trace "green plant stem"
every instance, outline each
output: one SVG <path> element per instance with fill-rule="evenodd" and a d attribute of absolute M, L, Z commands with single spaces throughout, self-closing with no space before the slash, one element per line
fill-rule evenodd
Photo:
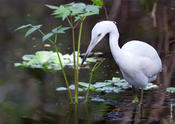
<path fill-rule="evenodd" d="M 57 39 L 57 34 L 55 34 L 54 44 L 55 43 L 56 45 Z"/>
<path fill-rule="evenodd" d="M 71 91 L 69 87 L 69 85 L 66 74 L 64 70 L 64 68 L 62 64 L 61 58 L 60 57 L 59 52 L 57 48 L 56 43 L 54 43 L 54 46 L 58 57 L 61 69 L 65 80 L 66 86 L 67 86 L 70 99 L 70 100 L 73 104 L 73 101 Z"/>
<path fill-rule="evenodd" d="M 84 19 L 83 19 L 80 24 L 79 34 L 78 38 L 78 42 L 77 55 L 77 74 L 78 76 L 78 71 L 79 61 L 80 47 L 80 43 L 82 34 L 82 30 L 83 24 Z M 78 78 L 77 77 L 77 79 L 78 79 Z"/>
<path fill-rule="evenodd" d="M 43 33 L 39 28 L 38 30 L 42 35 L 43 36 L 46 34 L 44 33 Z M 49 41 L 53 44 L 55 44 L 53 43 L 55 42 L 50 39 L 46 39 Z"/>
<path fill-rule="evenodd" d="M 75 103 L 78 103 L 78 84 L 77 75 L 77 71 L 76 68 L 77 70 L 76 66 L 76 62 L 75 49 L 75 30 L 73 29 L 75 29 L 73 25 L 72 21 L 68 20 L 70 19 L 68 17 L 67 20 L 69 24 L 72 29 L 72 41 L 73 51 L 73 55 L 74 69 L 74 78 L 75 92 Z"/>
<path fill-rule="evenodd" d="M 76 58 L 77 56 L 76 67 L 76 76 L 75 89 L 75 101 L 76 99 L 78 103 L 78 89 L 79 75 L 79 59 L 80 47 L 80 43 L 82 34 L 82 30 L 83 24 L 84 19 L 83 18 L 80 24 L 79 34 L 78 38 L 78 42 L 77 53 Z"/>
<path fill-rule="evenodd" d="M 75 104 L 74 110 L 74 114 L 75 124 L 78 124 L 78 104 Z"/>
<path fill-rule="evenodd" d="M 103 62 L 105 60 L 101 60 L 103 61 L 96 63 L 93 67 L 91 71 L 89 83 L 88 89 L 86 94 L 85 101 L 83 102 L 87 103 L 89 93 L 90 89 L 90 85 L 91 85 L 94 72 L 96 71 Z"/>
<path fill-rule="evenodd" d="M 70 99 L 71 103 L 73 103 L 72 95 L 71 91 L 69 87 L 69 83 L 67 79 L 66 72 L 65 74 L 64 68 L 62 63 L 61 58 L 59 54 L 58 47 L 57 49 L 56 43 L 57 39 L 57 35 L 55 35 L 55 41 L 54 41 L 50 39 L 47 39 L 54 45 L 59 61 L 62 72 L 63 75 L 65 80 L 66 86 L 67 86 Z M 45 34 L 39 29 L 38 31 L 44 36 Z"/>
<path fill-rule="evenodd" d="M 73 54 L 74 68 L 74 77 L 75 91 L 75 103 L 78 103 L 78 85 L 77 74 L 76 61 L 75 48 L 75 35 L 74 28 L 72 28 L 72 33 L 73 47 Z"/>
<path fill-rule="evenodd" d="M 89 83 L 88 89 L 86 94 L 85 101 L 83 102 L 87 103 L 89 92 L 90 90 L 90 86 L 91 84 L 94 71 L 91 71 Z"/>

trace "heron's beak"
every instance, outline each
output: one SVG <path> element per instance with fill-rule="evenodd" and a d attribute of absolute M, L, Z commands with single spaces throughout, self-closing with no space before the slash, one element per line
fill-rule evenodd
<path fill-rule="evenodd" d="M 84 57 L 83 58 L 81 65 L 84 63 L 89 54 L 95 46 L 94 42 L 92 41 L 91 41 L 86 52 Z"/>

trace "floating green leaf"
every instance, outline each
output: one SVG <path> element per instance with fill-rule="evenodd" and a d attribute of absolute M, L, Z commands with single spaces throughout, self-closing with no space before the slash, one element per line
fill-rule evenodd
<path fill-rule="evenodd" d="M 143 89 L 146 90 L 148 90 L 159 87 L 157 85 L 152 83 L 148 83 L 147 87 Z"/>
<path fill-rule="evenodd" d="M 88 88 L 89 84 L 84 82 L 79 82 L 79 84 L 80 86 Z"/>
<path fill-rule="evenodd" d="M 24 55 L 22 58 L 23 60 L 28 61 L 35 58 L 35 56 L 33 55 Z"/>
<path fill-rule="evenodd" d="M 86 97 L 82 96 L 78 96 L 78 99 L 82 100 L 83 99 Z"/>
<path fill-rule="evenodd" d="M 68 87 L 72 90 L 75 90 L 75 85 L 71 84 L 73 85 L 71 85 Z M 81 92 L 84 90 L 82 88 L 78 88 L 78 91 Z"/>
<path fill-rule="evenodd" d="M 165 90 L 170 93 L 175 93 L 175 87 L 170 87 Z"/>
<path fill-rule="evenodd" d="M 94 57 L 90 57 L 86 59 L 86 62 L 96 62 L 98 60 Z"/>
<path fill-rule="evenodd" d="M 60 87 L 55 89 L 57 90 L 55 91 L 66 91 L 68 89 L 64 87 Z"/>
<path fill-rule="evenodd" d="M 23 64 L 19 63 L 15 63 L 14 66 L 17 67 L 21 66 Z"/>
<path fill-rule="evenodd" d="M 25 37 L 29 36 L 31 34 L 40 28 L 42 25 L 35 25 L 37 26 L 32 26 L 32 28 L 31 28 L 26 32 Z"/>
<path fill-rule="evenodd" d="M 21 67 L 25 68 L 23 67 L 30 68 L 36 68 L 43 69 L 45 71 L 52 71 L 54 72 L 58 70 L 62 70 L 61 69 L 58 58 L 57 53 L 52 51 L 38 51 L 33 55 L 24 55 L 22 58 L 23 62 L 21 63 L 15 63 L 14 66 L 17 67 Z M 64 68 L 64 66 L 74 67 L 73 66 L 73 54 L 68 54 L 62 55 L 60 52 L 59 54 Z M 80 58 L 79 56 L 79 64 L 81 64 L 82 60 L 81 56 Z M 76 54 L 77 56 L 77 51 Z"/>
<path fill-rule="evenodd" d="M 97 82 L 93 84 L 90 85 L 90 90 L 96 92 L 114 93 L 118 93 L 126 89 L 131 88 L 131 84 L 130 86 L 124 79 L 121 79 L 117 77 L 113 77 L 112 80 L 106 80 L 103 82 Z M 89 83 L 83 82 L 79 82 L 79 86 L 86 90 L 87 90 L 87 89 L 89 85 Z M 149 83 L 147 87 L 143 90 L 149 90 L 153 88 L 157 88 L 158 86 L 154 84 L 150 83 Z M 70 86 L 73 87 L 74 87 L 74 85 Z"/>
<path fill-rule="evenodd" d="M 111 83 L 105 82 L 96 82 L 93 86 L 98 89 L 99 88 L 106 87 L 110 85 L 111 85 Z"/>
<path fill-rule="evenodd" d="M 105 100 L 101 98 L 92 98 L 91 101 L 100 102 L 105 102 Z"/>
<path fill-rule="evenodd" d="M 90 86 L 90 90 L 93 91 L 97 92 L 101 92 L 112 93 L 110 92 L 118 93 L 122 91 L 122 89 L 130 88 L 130 84 L 129 86 L 128 83 L 125 81 L 124 83 L 123 79 L 117 78 L 112 78 L 115 79 L 120 79 L 116 82 L 113 81 L 115 80 L 107 80 L 103 82 L 96 82 L 95 84 L 91 84 Z M 83 82 L 79 82 L 80 87 L 81 87 L 86 90 L 87 90 L 88 86 L 89 88 L 89 83 Z M 71 85 L 70 89 L 74 90 L 72 89 L 74 89 L 74 85 Z M 116 85 L 119 83 L 121 83 L 122 81 L 123 85 L 119 84 L 121 85 Z"/>

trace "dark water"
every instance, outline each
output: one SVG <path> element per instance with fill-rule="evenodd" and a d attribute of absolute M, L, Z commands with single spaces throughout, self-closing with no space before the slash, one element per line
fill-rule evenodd
<path fill-rule="evenodd" d="M 133 39 L 139 39 L 145 41 L 147 41 L 156 48 L 161 56 L 163 64 L 163 70 L 155 83 L 159 85 L 159 88 L 148 91 L 145 91 L 143 103 L 142 107 L 132 103 L 133 97 L 132 90 L 129 89 L 119 94 L 99 94 L 91 93 L 90 97 L 100 97 L 105 98 L 106 102 L 89 102 L 87 105 L 82 102 L 78 104 L 69 104 L 68 97 L 65 91 L 61 93 L 55 91 L 56 87 L 65 86 L 61 72 L 54 73 L 48 72 L 47 73 L 40 70 L 20 69 L 13 66 L 13 62 L 20 62 L 21 58 L 24 54 L 32 54 L 39 50 L 53 50 L 53 48 L 45 48 L 40 39 L 40 35 L 36 34 L 29 38 L 23 39 L 24 32 L 14 32 L 15 28 L 21 25 L 30 23 L 35 24 L 43 24 L 46 26 L 43 30 L 47 32 L 47 29 L 54 28 L 55 24 L 60 24 L 61 20 L 54 19 L 50 14 L 50 11 L 44 7 L 44 4 L 65 3 L 67 2 L 63 0 L 58 1 L 36 0 L 28 1 L 30 0 L 0 0 L 0 5 L 1 9 L 0 14 L 0 124 L 84 124 L 175 124 L 175 114 L 174 106 L 175 102 L 175 95 L 166 92 L 166 88 L 170 86 L 175 86 L 174 68 L 175 58 L 174 54 L 175 26 L 174 22 L 175 18 L 174 4 L 173 0 L 166 1 L 160 0 L 157 10 L 158 17 L 157 28 L 152 28 L 152 20 L 148 14 L 149 12 L 149 8 L 147 4 L 148 10 L 142 9 L 145 7 L 135 0 L 124 0 L 121 5 L 121 11 L 117 12 L 119 16 L 108 16 L 112 20 L 117 20 L 120 33 L 120 41 L 127 41 Z M 96 48 L 96 51 L 103 51 L 106 61 L 95 74 L 93 82 L 112 79 L 112 77 L 122 77 L 117 66 L 111 56 L 106 39 Z M 104 10 L 102 10 L 101 15 L 88 18 L 84 25 L 84 31 L 81 49 L 83 53 L 86 50 L 90 36 L 90 31 L 92 27 L 97 21 L 105 19 Z M 60 36 L 58 46 L 63 53 L 71 53 L 71 32 L 68 32 L 66 36 L 62 35 Z M 89 81 L 89 69 L 82 69 L 80 72 L 80 81 Z M 73 74 L 73 70 L 69 68 L 66 68 L 69 80 L 72 84 Z M 113 4 L 115 4 L 115 0 L 104 1 L 109 11 Z M 167 53 L 166 42 L 170 42 Z M 120 42 L 122 46 L 125 42 Z"/>

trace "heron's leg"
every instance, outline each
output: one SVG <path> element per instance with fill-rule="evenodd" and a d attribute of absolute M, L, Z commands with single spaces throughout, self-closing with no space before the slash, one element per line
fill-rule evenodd
<path fill-rule="evenodd" d="M 138 99 L 136 90 L 135 86 L 132 86 L 133 91 L 134 95 L 134 98 L 133 103 L 138 103 Z"/>
<path fill-rule="evenodd" d="M 139 108 L 140 118 L 144 117 L 143 116 L 143 89 L 141 89 L 141 94 L 140 99 Z"/>
<path fill-rule="evenodd" d="M 143 100 L 143 89 L 141 89 L 141 95 L 140 100 L 140 104 L 142 104 Z"/>

